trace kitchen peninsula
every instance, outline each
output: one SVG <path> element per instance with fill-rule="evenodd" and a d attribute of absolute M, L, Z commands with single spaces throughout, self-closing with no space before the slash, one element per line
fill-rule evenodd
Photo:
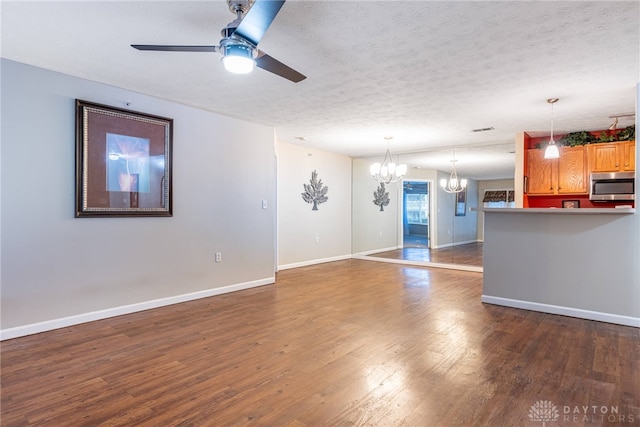
<path fill-rule="evenodd" d="M 564 199 L 588 200 L 587 189 L 569 196 L 554 194 L 544 196 L 551 206 L 543 207 L 532 207 L 537 199 L 525 193 L 525 171 L 529 172 L 525 160 L 525 133 L 517 137 L 521 143 L 516 145 L 515 197 L 517 209 L 481 209 L 484 216 L 484 265 L 482 302 L 625 325 L 640 327 L 640 221 L 634 207 L 615 207 L 616 203 L 595 204 L 585 203 L 577 209 L 562 208 L 560 202 Z M 590 164 L 584 153 L 583 164 Z M 555 172 L 549 168 L 549 177 Z"/>

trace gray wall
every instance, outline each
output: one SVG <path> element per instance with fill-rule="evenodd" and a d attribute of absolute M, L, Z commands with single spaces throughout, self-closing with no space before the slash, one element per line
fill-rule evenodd
<path fill-rule="evenodd" d="M 640 326 L 640 222 L 640 215 L 599 215 L 539 213 L 509 213 L 485 212 L 485 223 L 483 300 L 513 306 L 627 324 L 634 324 L 623 319 L 608 318 L 602 314 L 634 318 L 636 326 Z M 563 307 L 555 311 L 546 306 Z"/>
<path fill-rule="evenodd" d="M 499 180 L 484 180 L 478 182 L 478 196 L 477 203 L 478 207 L 483 208 L 483 202 L 484 192 L 487 190 L 505 190 L 509 189 L 514 190 L 514 179 L 501 179 Z M 484 240 L 484 215 L 481 211 L 478 215 L 477 238 L 480 242 Z"/>
<path fill-rule="evenodd" d="M 276 166 L 273 129 L 230 118 L 77 78 L 2 59 L 1 234 L 1 322 L 4 329 L 138 303 L 240 284 L 273 282 L 275 267 L 275 234 Z M 121 107 L 126 99 L 131 102 L 131 109 L 174 119 L 173 218 L 74 218 L 75 98 Z M 215 251 L 222 252 L 223 262 L 214 264 Z M 269 209 L 261 209 L 262 199 L 269 201 Z"/>
<path fill-rule="evenodd" d="M 451 174 L 438 171 L 437 181 L 436 181 L 438 205 L 437 216 L 438 214 L 436 247 L 441 247 L 454 246 L 462 243 L 475 242 L 477 238 L 477 211 L 471 211 L 472 208 L 477 208 L 478 186 L 477 181 L 468 178 L 466 213 L 464 216 L 455 216 L 456 199 L 456 195 L 445 192 L 439 185 L 440 179 L 448 179 Z"/>

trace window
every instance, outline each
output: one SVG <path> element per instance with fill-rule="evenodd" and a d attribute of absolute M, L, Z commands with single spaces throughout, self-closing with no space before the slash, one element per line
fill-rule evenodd
<path fill-rule="evenodd" d="M 428 199 L 427 194 L 406 194 L 406 216 L 408 224 L 428 224 Z"/>
<path fill-rule="evenodd" d="M 508 189 L 504 190 L 485 190 L 483 200 L 483 206 L 489 208 L 515 208 L 514 193 L 514 189 Z"/>

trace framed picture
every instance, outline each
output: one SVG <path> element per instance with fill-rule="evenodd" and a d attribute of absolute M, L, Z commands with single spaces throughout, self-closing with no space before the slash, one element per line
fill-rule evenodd
<path fill-rule="evenodd" d="M 562 203 L 562 207 L 565 208 L 579 208 L 580 206 L 580 201 L 578 200 L 563 200 Z"/>
<path fill-rule="evenodd" d="M 466 214 L 466 198 L 467 190 L 465 187 L 463 190 L 457 193 L 456 194 L 456 203 L 455 216 L 465 216 Z"/>
<path fill-rule="evenodd" d="M 76 99 L 76 217 L 143 216 L 172 216 L 172 138 L 173 120 L 165 118 L 88 102 Z"/>

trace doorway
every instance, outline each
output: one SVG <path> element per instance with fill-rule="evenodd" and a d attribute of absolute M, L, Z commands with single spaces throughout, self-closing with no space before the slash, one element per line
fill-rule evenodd
<path fill-rule="evenodd" d="M 430 248 L 431 244 L 429 231 L 430 225 L 430 205 L 429 201 L 430 185 L 429 181 L 404 181 L 403 184 L 402 210 L 403 214 L 402 223 L 402 234 L 403 238 L 402 243 L 404 248 Z"/>

